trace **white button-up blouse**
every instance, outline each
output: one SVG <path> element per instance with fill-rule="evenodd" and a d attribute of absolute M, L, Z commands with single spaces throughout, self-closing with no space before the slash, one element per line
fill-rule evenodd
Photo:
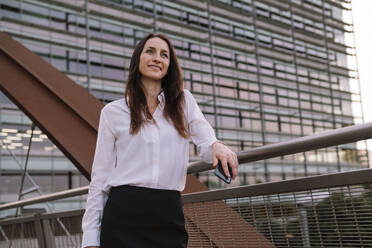
<path fill-rule="evenodd" d="M 82 220 L 83 238 L 82 247 L 91 246 L 99 246 L 101 219 L 109 191 L 111 187 L 122 185 L 130 185 L 162 189 L 183 190 L 185 186 L 189 153 L 189 140 L 180 136 L 174 126 L 163 117 L 163 110 L 165 101 L 164 92 L 158 95 L 159 103 L 152 117 L 156 120 L 157 125 L 149 123 L 145 124 L 136 135 L 129 134 L 130 124 L 130 116 L 129 109 L 125 102 L 124 98 L 107 104 L 101 111 L 95 154 L 92 169 L 91 179 L 85 213 Z M 217 141 L 213 129 L 201 112 L 193 96 L 188 90 L 184 89 L 185 101 L 186 102 L 184 111 L 193 143 L 197 145 L 199 153 L 204 161 L 212 161 L 212 144 Z"/>

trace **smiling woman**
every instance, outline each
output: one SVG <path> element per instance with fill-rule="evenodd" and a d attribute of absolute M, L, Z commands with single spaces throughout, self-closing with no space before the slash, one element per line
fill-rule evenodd
<path fill-rule="evenodd" d="M 167 43 L 163 40 L 156 37 L 148 40 L 140 57 L 140 66 L 139 70 L 142 75 L 142 81 L 145 85 L 154 81 L 159 85 L 160 80 L 164 77 L 167 72 L 169 65 L 169 49 Z M 149 81 L 146 83 L 143 81 Z"/>
<path fill-rule="evenodd" d="M 235 179 L 238 168 L 238 161 L 235 153 L 216 139 L 214 131 L 203 115 L 191 93 L 183 87 L 182 73 L 172 44 L 166 36 L 159 34 L 150 34 L 138 43 L 132 55 L 124 98 L 109 103 L 101 111 L 97 142 L 86 209 L 82 222 L 83 234 L 82 247 L 116 248 L 121 247 L 187 247 L 188 235 L 186 231 L 180 193 L 185 186 L 189 152 L 189 142 L 190 138 L 196 145 L 204 161 L 212 161 L 215 168 L 219 159 L 226 175 Z M 232 167 L 232 175 L 229 174 L 228 166 Z"/>
<path fill-rule="evenodd" d="M 156 88 L 161 87 L 161 79 L 164 77 L 168 70 L 169 64 L 169 48 L 166 42 L 159 38 L 155 37 L 148 40 L 146 43 L 142 53 L 141 52 L 139 70 L 142 76 L 142 83 L 146 88 L 146 92 L 158 92 L 161 90 Z M 148 95 L 147 102 L 151 115 L 153 114 L 158 104 L 158 101 L 152 102 L 151 100 L 151 96 Z"/>
<path fill-rule="evenodd" d="M 183 87 L 183 82 L 181 70 L 173 47 L 168 38 L 160 34 L 151 34 L 140 42 L 134 51 L 129 70 L 129 75 L 125 93 L 125 100 L 131 111 L 131 126 L 130 131 L 132 135 L 138 132 L 145 121 L 157 122 L 152 115 L 154 114 L 159 102 L 158 98 L 159 94 L 163 93 L 165 98 L 164 116 L 167 120 L 171 120 L 179 134 L 186 139 L 189 136 L 185 126 L 185 117 L 183 113 L 183 104 L 184 100 Z"/>

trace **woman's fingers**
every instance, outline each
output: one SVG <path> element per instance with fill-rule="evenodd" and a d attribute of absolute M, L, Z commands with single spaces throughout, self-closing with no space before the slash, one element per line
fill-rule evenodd
<path fill-rule="evenodd" d="M 231 176 L 229 172 L 227 161 L 226 157 L 225 156 L 221 156 L 223 157 L 219 157 L 221 158 L 219 159 L 221 162 L 223 170 L 226 176 L 231 177 Z"/>
<path fill-rule="evenodd" d="M 239 165 L 239 163 L 236 153 L 233 153 L 233 157 L 235 164 L 236 174 L 237 176 Z"/>
<path fill-rule="evenodd" d="M 216 167 L 218 163 L 218 159 L 216 155 L 214 153 L 213 158 L 213 168 L 217 168 Z"/>
<path fill-rule="evenodd" d="M 229 158 L 228 162 L 230 167 L 231 167 L 232 173 L 232 179 L 235 179 L 238 171 L 238 166 L 234 158 L 234 155 L 231 155 Z"/>
<path fill-rule="evenodd" d="M 218 160 L 221 161 L 222 166 L 224 173 L 229 177 L 233 177 L 231 178 L 235 179 L 238 173 L 238 167 L 239 165 L 238 160 L 236 155 L 237 154 L 232 151 L 226 146 L 220 143 L 218 143 L 213 146 L 213 167 L 216 167 L 218 163 Z M 232 171 L 231 176 L 229 172 L 229 167 L 230 166 Z"/>
<path fill-rule="evenodd" d="M 235 163 L 238 168 L 239 164 L 239 163 L 236 153 L 234 153 L 233 156 Z"/>

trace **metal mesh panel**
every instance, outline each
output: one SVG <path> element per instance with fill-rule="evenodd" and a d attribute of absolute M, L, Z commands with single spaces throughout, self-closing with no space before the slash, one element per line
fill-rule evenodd
<path fill-rule="evenodd" d="M 270 195 L 234 198 L 227 198 L 223 201 L 234 211 L 229 211 L 220 207 L 217 201 L 187 203 L 184 207 L 186 212 L 192 213 L 198 220 L 192 224 L 188 223 L 188 229 L 192 242 L 190 247 L 203 247 L 206 241 L 211 238 L 215 243 L 209 242 L 214 245 L 219 242 L 218 247 L 272 247 L 259 235 L 262 234 L 266 240 L 277 247 L 372 247 L 372 201 L 371 184 L 329 188 L 317 190 L 310 190 L 292 193 L 274 194 Z M 243 219 L 246 223 L 237 225 Z M 242 217 L 238 222 L 236 216 Z"/>
<path fill-rule="evenodd" d="M 0 248 L 9 248 L 10 241 L 12 244 L 12 248 L 21 248 L 25 247 L 32 248 L 38 248 L 38 242 L 34 222 L 25 222 L 23 223 L 17 223 L 5 225 L 1 225 L 0 238 Z"/>
<path fill-rule="evenodd" d="M 335 180 L 345 180 L 345 175 L 341 175 L 300 179 L 287 183 L 273 183 L 240 187 L 223 190 L 195 193 L 183 196 L 186 225 L 189 236 L 189 247 L 355 247 L 372 247 L 372 184 L 368 183 L 349 186 L 332 186 Z M 9 248 L 8 240 L 12 241 L 14 247 L 38 247 L 39 232 L 37 226 L 43 231 L 45 240 L 49 237 L 57 248 L 78 247 L 82 244 L 81 221 L 83 210 L 79 210 L 28 217 L 23 217 L 11 220 L 0 221 L 0 247 Z M 329 185 L 321 189 L 316 189 L 323 181 Z M 353 174 L 355 179 L 361 179 Z M 271 193 L 273 192 L 287 192 L 285 193 Z M 63 223 L 64 229 L 59 222 Z M 288 192 L 292 190 L 297 192 Z"/>
<path fill-rule="evenodd" d="M 275 247 L 268 242 L 262 234 L 258 233 L 252 225 L 239 215 L 243 212 L 236 211 L 232 205 L 240 206 L 236 203 L 227 206 L 222 200 L 218 201 L 202 202 L 188 203 L 184 205 L 184 211 L 187 218 L 187 226 L 190 238 L 189 241 L 190 242 L 189 247 L 271 247 Z"/>
<path fill-rule="evenodd" d="M 50 215 L 46 214 L 45 216 L 22 217 L 9 221 L 11 223 L 1 224 L 0 227 L 0 248 L 9 248 L 10 241 L 12 248 L 22 247 L 33 248 L 43 247 L 52 248 L 70 248 L 81 247 L 82 234 L 81 225 L 82 214 L 70 216 L 65 216 L 70 212 L 63 212 L 61 213 L 57 213 Z M 31 222 L 24 219 L 33 219 Z M 40 246 L 40 242 L 42 242 L 44 246 Z"/>
<path fill-rule="evenodd" d="M 70 235 L 66 235 L 65 231 L 57 220 L 58 219 L 50 219 L 50 224 L 54 238 L 56 246 L 56 248 L 75 247 L 80 247 L 82 239 L 81 222 L 82 216 L 72 216 L 70 217 L 60 217 L 59 219 L 64 225 L 64 226 L 68 231 Z"/>

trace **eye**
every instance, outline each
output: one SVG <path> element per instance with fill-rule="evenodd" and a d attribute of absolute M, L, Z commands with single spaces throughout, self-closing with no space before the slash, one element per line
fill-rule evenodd
<path fill-rule="evenodd" d="M 166 53 L 162 53 L 162 57 L 167 58 L 168 58 L 168 54 Z"/>
<path fill-rule="evenodd" d="M 151 54 L 154 52 L 150 49 L 148 49 L 144 52 Z"/>

